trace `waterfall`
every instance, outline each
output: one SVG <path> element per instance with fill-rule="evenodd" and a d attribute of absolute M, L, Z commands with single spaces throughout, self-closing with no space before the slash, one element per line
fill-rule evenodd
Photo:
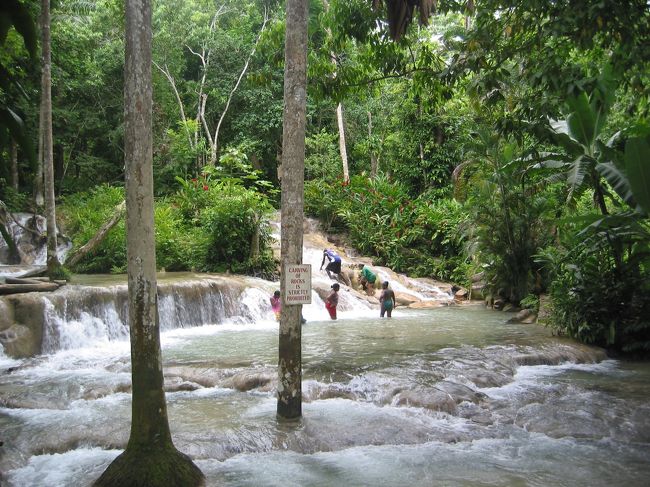
<path fill-rule="evenodd" d="M 4 239 L 0 237 L 0 277 L 19 275 L 36 266 L 46 266 L 47 255 L 46 220 L 43 216 L 26 213 L 14 213 L 15 220 L 10 219 L 7 223 L 7 229 L 16 244 L 21 262 L 17 265 L 9 265 L 9 248 Z M 72 246 L 71 242 L 67 239 L 58 238 L 57 256 L 60 262 L 64 262 L 67 254 Z"/>
<path fill-rule="evenodd" d="M 68 350 L 128 340 L 128 289 L 125 276 L 76 276 L 71 283 L 52 293 L 17 294 L 12 297 L 0 297 L 0 309 L 6 309 L 8 318 L 0 319 L 0 337 L 8 355 L 23 356 L 36 352 L 50 354 L 60 350 Z M 275 290 L 280 289 L 280 283 L 242 276 L 162 272 L 158 279 L 158 310 L 161 331 L 166 332 L 174 329 L 226 324 L 249 325 L 259 323 L 273 324 L 275 319 L 270 307 L 269 298 Z M 334 248 L 343 256 L 345 267 L 351 272 L 369 259 L 352 257 L 329 242 L 323 234 L 313 229 L 313 222 L 308 222 L 302 261 L 312 265 L 312 303 L 303 307 L 303 317 L 309 321 L 329 320 L 322 301 L 330 289 L 332 281 L 320 268 L 324 247 Z M 409 296 L 412 301 L 450 302 L 451 296 L 425 280 L 410 279 L 387 268 L 373 266 L 380 281 L 388 280 L 396 293 Z M 378 303 L 376 298 L 363 295 L 354 289 L 342 286 L 339 296 L 339 317 L 347 320 L 377 315 Z M 23 258 L 23 263 L 40 264 L 45 262 L 46 251 L 44 241 L 42 247 L 34 246 L 29 257 Z M 16 336 L 28 342 L 29 347 L 6 348 L 6 342 Z M 32 239 L 23 229 L 15 224 L 12 228 L 15 238 L 21 242 Z M 28 214 L 19 214 L 17 217 L 23 227 L 32 216 Z M 36 217 L 37 225 L 46 225 L 43 217 Z M 68 249 L 68 244 L 61 244 L 62 256 Z M 2 330 L 13 329 L 9 334 Z"/>

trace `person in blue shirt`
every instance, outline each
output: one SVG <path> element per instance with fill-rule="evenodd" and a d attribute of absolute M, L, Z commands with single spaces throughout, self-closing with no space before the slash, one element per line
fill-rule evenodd
<path fill-rule="evenodd" d="M 330 279 L 336 279 L 336 277 L 332 277 L 331 272 L 340 277 L 342 263 L 341 258 L 334 250 L 328 249 L 324 249 L 323 254 L 323 259 L 321 263 L 320 270 L 322 270 L 326 259 L 330 259 L 325 269 Z"/>

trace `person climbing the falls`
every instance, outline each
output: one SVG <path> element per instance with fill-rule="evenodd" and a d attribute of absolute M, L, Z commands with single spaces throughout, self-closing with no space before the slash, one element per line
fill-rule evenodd
<path fill-rule="evenodd" d="M 364 265 L 360 273 L 359 277 L 361 285 L 366 294 L 373 297 L 375 291 L 374 287 L 377 277 L 375 273 L 366 265 Z"/>
<path fill-rule="evenodd" d="M 395 295 L 392 289 L 389 289 L 389 282 L 385 280 L 382 284 L 382 290 L 379 298 L 380 306 L 380 318 L 383 318 L 386 313 L 387 318 L 391 318 L 392 310 L 396 305 Z"/>
<path fill-rule="evenodd" d="M 277 321 L 280 321 L 281 309 L 281 294 L 279 290 L 276 290 L 273 295 L 270 299 L 271 307 Z"/>
<path fill-rule="evenodd" d="M 322 270 L 326 259 L 330 260 L 325 268 L 325 270 L 329 278 L 332 279 L 336 279 L 336 277 L 332 277 L 331 273 L 334 273 L 336 275 L 340 275 L 341 271 L 341 266 L 342 262 L 341 258 L 338 253 L 333 250 L 329 249 L 323 249 L 323 258 L 321 263 L 320 270 Z"/>
<path fill-rule="evenodd" d="M 339 298 L 338 293 L 340 286 L 337 282 L 331 285 L 332 290 L 327 297 L 325 301 L 325 306 L 332 320 L 337 320 L 337 307 Z"/>

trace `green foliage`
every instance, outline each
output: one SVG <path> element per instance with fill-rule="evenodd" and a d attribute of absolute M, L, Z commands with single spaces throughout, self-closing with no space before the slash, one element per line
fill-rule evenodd
<path fill-rule="evenodd" d="M 532 311 L 536 314 L 539 312 L 539 304 L 540 304 L 538 295 L 533 294 L 529 294 L 520 300 L 520 305 L 522 309 L 528 309 Z"/>
<path fill-rule="evenodd" d="M 155 232 L 157 267 L 170 271 L 197 270 L 215 272 L 225 271 L 270 276 L 275 272 L 275 264 L 270 248 L 271 236 L 268 218 L 273 209 L 263 194 L 232 182 L 212 181 L 205 177 L 189 181 L 178 178 L 183 187 L 174 195 L 156 202 L 155 209 Z M 112 215 L 125 196 L 123 189 L 107 186 L 100 186 L 87 193 L 80 193 L 66 197 L 60 208 L 60 213 L 66 233 L 72 235 L 75 248 L 85 244 Z M 124 221 L 120 221 L 108 234 L 93 254 L 83 259 L 77 266 L 76 271 L 91 273 L 126 272 L 126 238 Z M 257 253 L 252 247 L 256 232 L 259 236 L 259 248 Z"/>
<path fill-rule="evenodd" d="M 72 276 L 72 272 L 62 265 L 58 265 L 51 269 L 48 269 L 48 276 L 50 280 L 69 280 Z"/>
<path fill-rule="evenodd" d="M 343 200 L 340 192 L 336 190 L 336 183 L 328 182 L 324 180 L 316 179 L 315 180 L 305 181 L 304 193 L 304 211 L 308 215 L 318 218 L 323 225 L 325 231 L 340 230 L 345 229 L 345 224 L 339 216 L 338 212 Z M 339 188 L 341 183 L 339 182 Z"/>
<path fill-rule="evenodd" d="M 330 180 L 340 179 L 342 172 L 341 160 L 338 145 L 338 135 L 330 133 L 323 129 L 321 131 L 307 137 L 305 141 L 306 145 L 305 170 L 305 179 L 310 180 L 315 179 Z"/>
<path fill-rule="evenodd" d="M 0 201 L 2 201 L 10 212 L 17 212 L 26 211 L 29 207 L 30 201 L 30 197 L 24 193 L 19 192 L 7 185 L 4 179 L 0 179 Z"/>
<path fill-rule="evenodd" d="M 275 265 L 270 248 L 271 236 L 268 218 L 273 209 L 265 195 L 245 187 L 231 178 L 220 180 L 213 179 L 207 171 L 201 177 L 187 181 L 178 178 L 181 188 L 170 200 L 177 209 L 186 228 L 195 228 L 191 233 L 195 237 L 185 244 L 190 246 L 198 270 L 213 272 L 221 272 L 225 271 L 270 276 L 275 272 Z M 259 249 L 254 249 L 255 241 L 259 242 Z"/>
<path fill-rule="evenodd" d="M 176 128 L 170 128 L 165 132 L 167 144 L 161 145 L 154 162 L 154 177 L 156 181 L 156 191 L 163 194 L 170 193 L 175 185 L 175 179 L 178 175 L 185 179 L 197 173 L 197 161 L 204 160 L 208 154 L 207 146 L 204 139 L 200 139 L 195 145 L 192 141 L 193 135 L 198 128 L 197 120 L 188 120 L 185 122 L 179 121 Z"/>
<path fill-rule="evenodd" d="M 393 182 L 384 176 L 372 179 L 362 176 L 353 176 L 349 184 L 316 180 L 307 182 L 305 188 L 305 206 L 307 214 L 318 217 L 329 226 L 347 231 L 355 248 L 367 255 L 372 255 L 376 264 L 388 266 L 396 270 L 419 276 L 427 276 L 458 282 L 466 281 L 468 268 L 465 258 L 459 254 L 462 247 L 460 229 L 464 217 L 461 205 L 452 200 L 433 200 L 423 197 L 413 201 L 402 184 Z"/>
<path fill-rule="evenodd" d="M 521 157 L 524 150 L 515 140 L 503 138 L 486 127 L 478 127 L 475 137 L 475 143 L 468 160 L 456 168 L 455 175 L 458 180 L 464 179 L 468 182 L 466 208 L 470 211 L 471 223 L 467 228 L 469 242 L 468 251 L 485 272 L 486 287 L 492 296 L 501 296 L 516 305 L 533 290 L 539 281 L 539 266 L 535 265 L 533 257 L 538 248 L 545 246 L 550 237 L 548 221 L 554 217 L 553 210 L 557 203 L 552 192 L 541 192 L 525 170 Z"/>
<path fill-rule="evenodd" d="M 156 251 L 156 266 L 167 271 L 185 271 L 199 267 L 203 261 L 201 254 L 196 251 L 202 236 L 201 232 L 194 228 L 186 225 L 178 208 L 173 205 L 168 201 L 163 200 L 156 203 L 154 211 Z"/>
<path fill-rule="evenodd" d="M 550 320 L 551 325 L 560 332 L 582 341 L 606 347 L 621 352 L 643 355 L 650 355 L 650 270 L 648 256 L 648 241 L 644 244 L 645 262 L 641 263 L 630 253 L 624 256 L 622 261 L 616 262 L 618 258 L 608 245 L 593 246 L 592 241 L 586 244 L 577 243 L 569 251 L 548 250 L 543 256 L 547 263 L 552 263 L 554 277 L 551 287 L 552 306 Z"/>
<path fill-rule="evenodd" d="M 627 353 L 650 355 L 650 299 L 648 295 L 650 276 L 650 224 L 644 206 L 648 196 L 647 161 L 650 156 L 650 147 L 644 137 L 630 137 L 621 153 L 612 150 L 613 162 L 600 164 L 599 169 L 628 206 L 612 205 L 617 210 L 614 214 L 596 215 L 585 210 L 577 217 L 568 221 L 568 228 L 560 233 L 566 236 L 562 248 L 543 251 L 542 258 L 553 272 L 551 291 L 553 302 L 552 325 L 561 332 L 589 343 L 594 343 Z"/>
<path fill-rule="evenodd" d="M 36 155 L 29 128 L 25 121 L 25 114 L 19 109 L 19 101 L 28 98 L 22 85 L 27 71 L 37 64 L 37 36 L 35 14 L 28 3 L 17 0 L 5 0 L 0 5 L 0 161 L 0 168 L 3 163 L 2 151 L 8 148 L 12 141 L 16 142 L 33 167 L 36 162 Z M 29 59 L 28 63 L 22 63 L 24 54 L 28 55 Z"/>

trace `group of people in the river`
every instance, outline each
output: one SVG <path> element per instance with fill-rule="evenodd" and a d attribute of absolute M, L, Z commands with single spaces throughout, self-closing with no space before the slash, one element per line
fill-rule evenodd
<path fill-rule="evenodd" d="M 341 269 L 342 261 L 338 253 L 331 249 L 324 249 L 320 270 L 322 270 L 326 260 L 329 260 L 325 269 L 329 278 L 343 281 L 347 285 L 351 287 L 351 283 L 349 278 Z M 382 289 L 379 297 L 380 309 L 380 317 L 391 317 L 393 308 L 396 306 L 396 298 L 393 290 L 389 288 L 388 280 L 382 283 Z M 363 290 L 370 296 L 375 296 L 375 284 L 377 280 L 377 276 L 368 266 L 364 265 L 361 270 L 359 276 L 359 281 Z M 337 319 L 337 309 L 339 298 L 338 293 L 341 285 L 337 282 L 331 285 L 331 290 L 325 300 L 325 307 L 333 321 Z M 270 299 L 272 309 L 278 321 L 280 320 L 281 302 L 280 291 L 275 291 L 273 296 Z"/>

